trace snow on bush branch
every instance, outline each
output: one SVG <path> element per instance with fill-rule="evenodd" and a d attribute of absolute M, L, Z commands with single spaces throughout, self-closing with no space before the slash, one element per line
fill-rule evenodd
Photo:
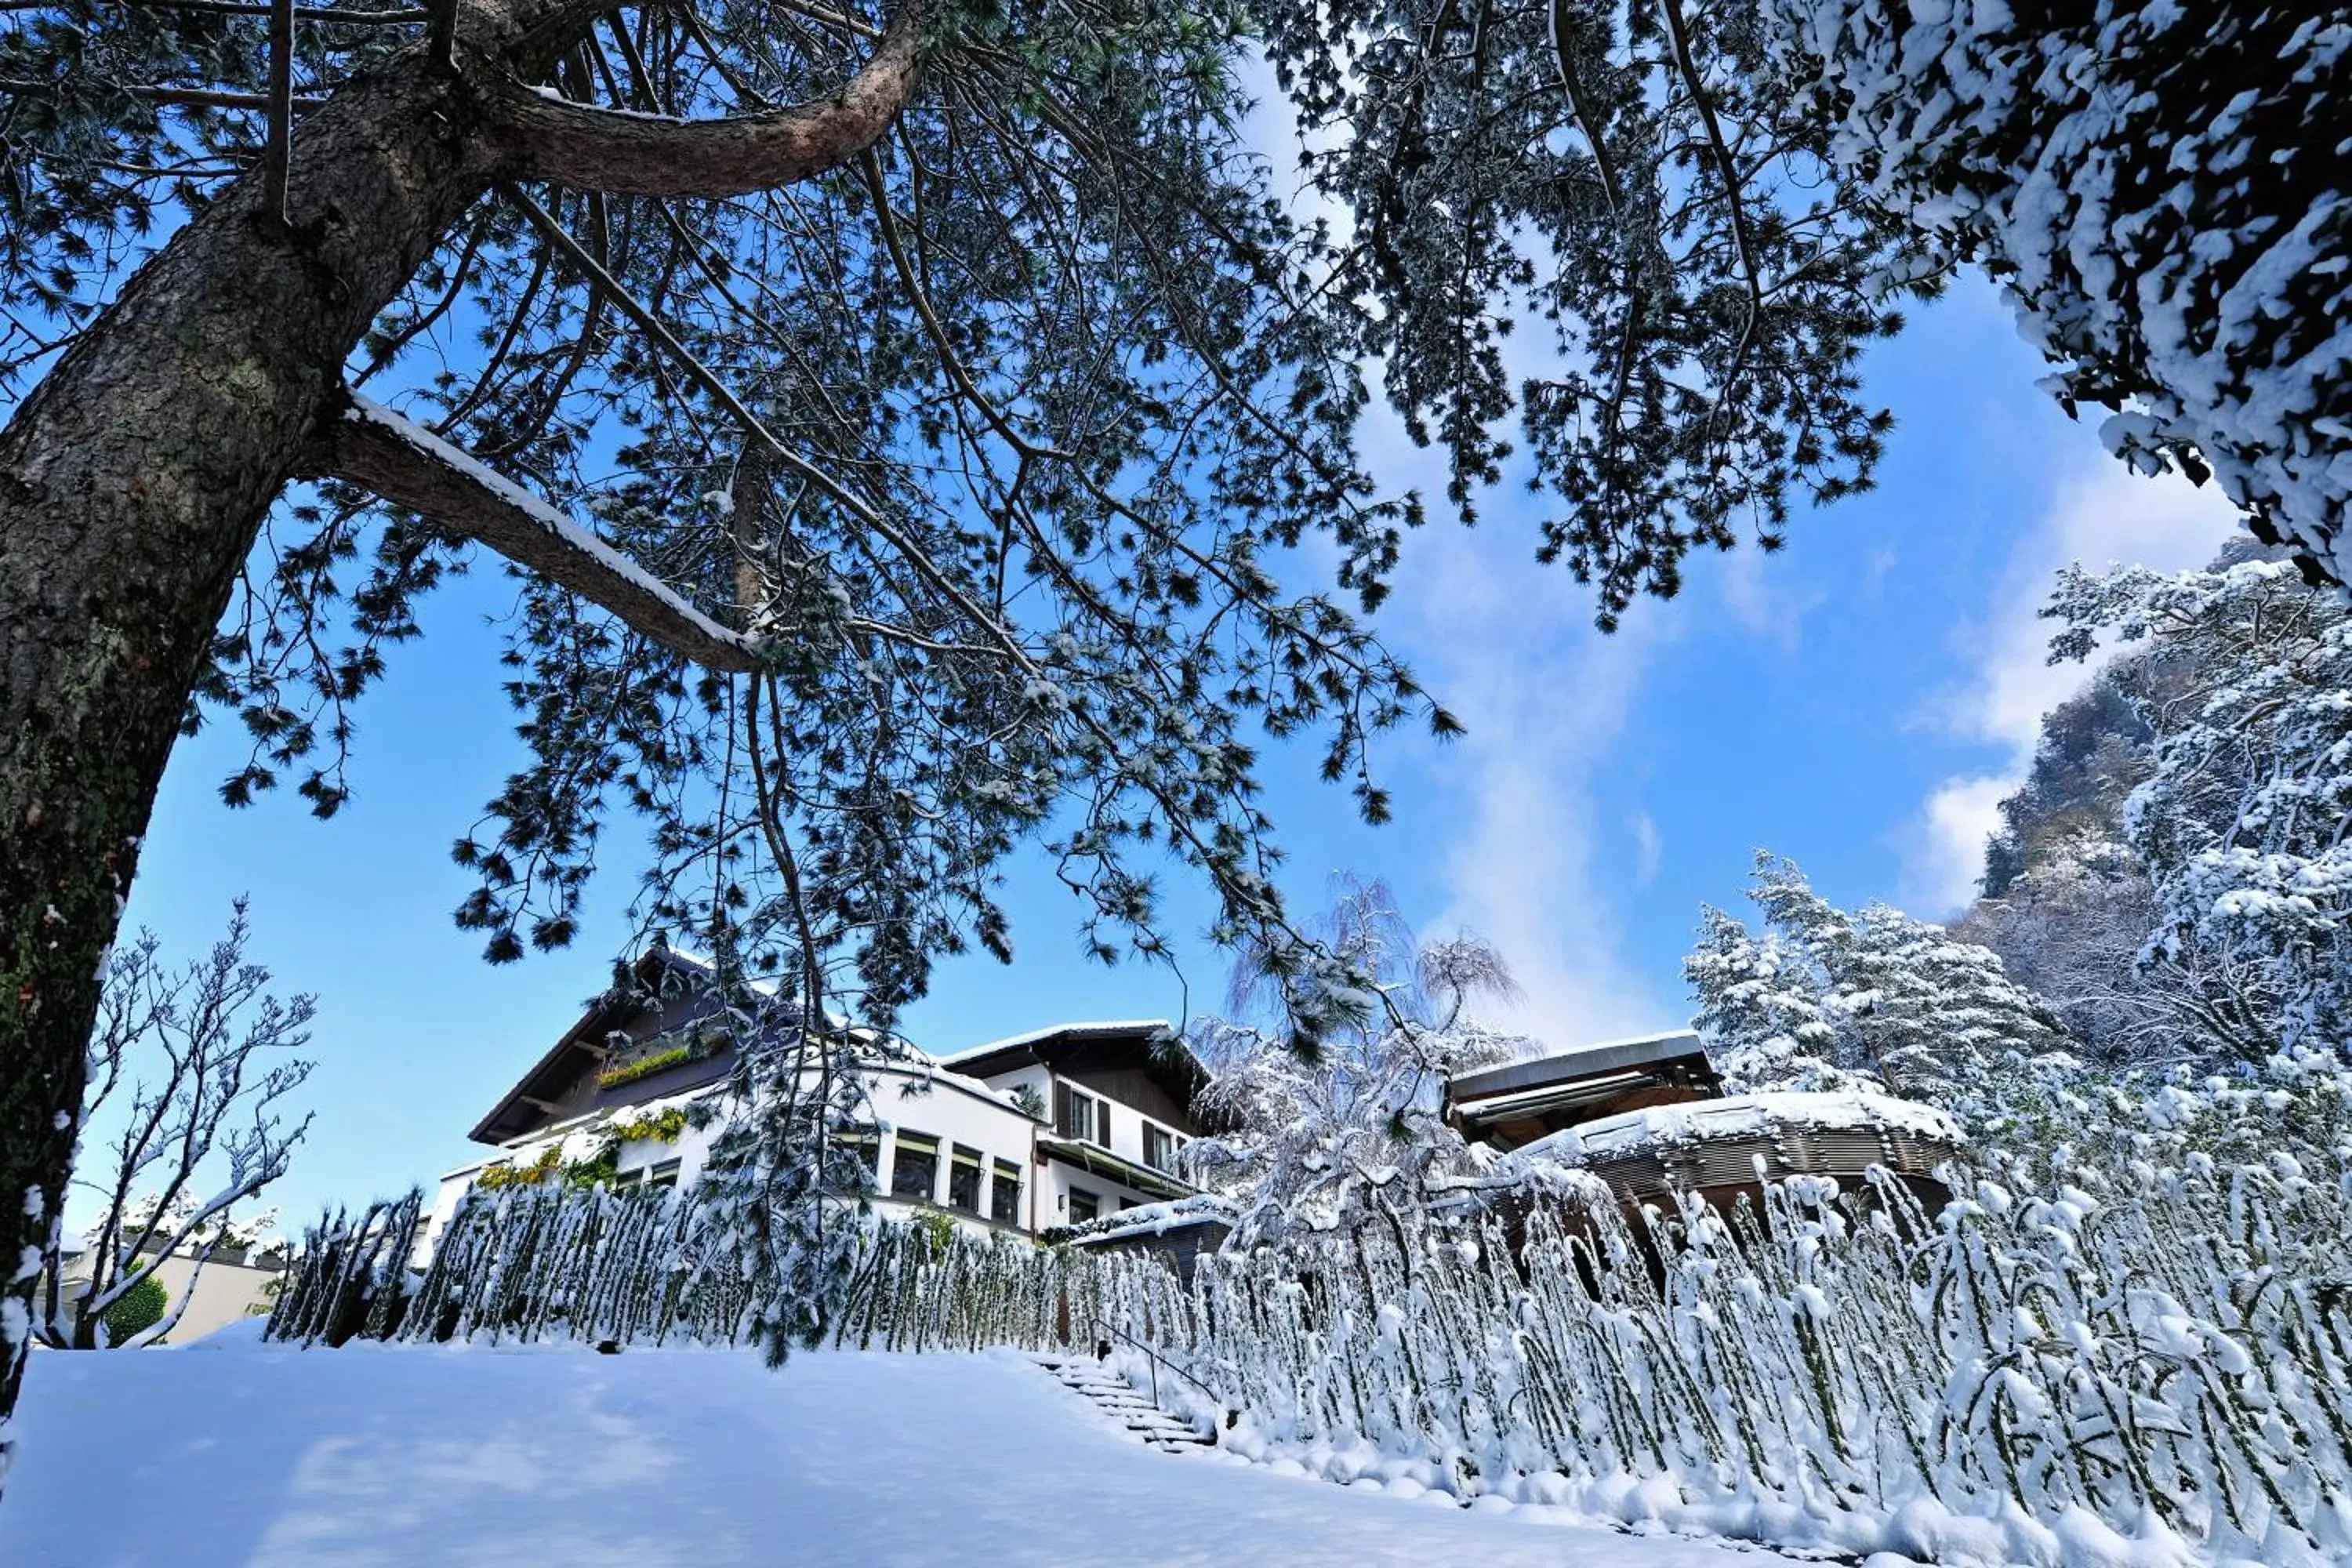
<path fill-rule="evenodd" d="M 1527 1221 L 1523 1247 L 1496 1226 L 1446 1241 L 1363 1233 L 1350 1242 L 1202 1258 L 1188 1291 L 1167 1288 L 1127 1326 L 1175 1355 L 1242 1419 L 1226 1444 L 1252 1457 L 1291 1459 L 1334 1481 L 1569 1506 L 1589 1514 L 1860 1554 L 1886 1551 L 1946 1563 L 2315 1563 L 2345 1544 L 2339 1502 L 2352 1489 L 2352 1359 L 2339 1250 L 2352 1237 L 2352 1203 L 2341 1184 L 2284 1170 L 2211 1166 L 2159 1172 L 2105 1200 L 2063 1185 L 2028 1194 L 1981 1183 L 1933 1219 L 1895 1182 L 1853 1203 L 1820 1177 L 1768 1188 L 1763 1212 L 1702 1208 L 1630 1226 L 1614 1205 L 1544 1207 Z"/>
<path fill-rule="evenodd" d="M 1538 1051 L 1534 1042 L 1483 1026 L 1465 1013 L 1477 997 L 1507 999 L 1517 994 L 1507 963 L 1491 945 L 1467 932 L 1424 943 L 1415 937 L 1384 883 L 1342 877 L 1335 906 L 1314 928 L 1322 956 L 1342 979 L 1331 986 L 1326 1033 L 1302 1041 L 1237 1021 L 1204 1019 L 1192 1031 L 1195 1051 L 1217 1073 L 1196 1109 L 1210 1129 L 1183 1151 L 1185 1170 L 1236 1204 L 1235 1244 L 1248 1246 L 1378 1224 L 1391 1230 L 1422 1225 L 1433 1194 L 1477 1176 L 1483 1162 L 1442 1113 L 1442 1086 L 1461 1073 Z M 1246 953 L 1233 977 L 1232 1012 L 1299 1019 L 1299 977 L 1276 965 L 1282 955 Z"/>
<path fill-rule="evenodd" d="M 443 1342 L 738 1345 L 775 1352 L 778 1322 L 803 1324 L 798 1343 L 910 1352 L 1007 1345 L 1035 1350 L 1092 1341 L 1091 1324 L 1133 1317 L 1127 1300 L 1161 1271 L 1153 1262 L 893 1223 L 839 1226 L 845 1268 L 827 1277 L 822 1300 L 795 1295 L 795 1281 L 740 1268 L 739 1205 L 727 1190 L 700 1185 L 688 1190 L 530 1187 L 469 1193 L 441 1234 L 425 1269 L 407 1267 L 422 1194 L 325 1217 L 310 1230 L 266 1331 L 270 1341 L 339 1345 L 356 1338 L 421 1343 Z"/>
<path fill-rule="evenodd" d="M 152 1345 L 172 1331 L 193 1297 L 205 1261 L 221 1249 L 240 1250 L 257 1242 L 268 1216 L 236 1217 L 234 1211 L 285 1173 L 311 1119 L 289 1124 L 278 1106 L 308 1079 L 311 1063 L 290 1056 L 309 1043 L 315 998 L 302 994 L 285 1000 L 268 993 L 268 970 L 244 958 L 249 932 L 245 900 L 239 899 L 227 931 L 205 958 L 174 972 L 159 962 L 160 941 L 150 931 L 110 957 L 97 1027 L 91 1039 L 81 1127 L 120 1115 L 120 1127 L 100 1162 L 77 1161 L 73 1186 L 96 1197 L 100 1215 L 88 1237 L 86 1279 L 71 1279 L 62 1246 L 63 1215 L 53 1216 L 33 1332 L 40 1343 L 87 1350 L 109 1343 L 106 1313 L 174 1256 L 189 1261 L 189 1274 L 161 1319 L 123 1342 Z"/>

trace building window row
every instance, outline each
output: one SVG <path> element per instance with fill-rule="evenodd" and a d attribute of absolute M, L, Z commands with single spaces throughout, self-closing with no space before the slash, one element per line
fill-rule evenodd
<path fill-rule="evenodd" d="M 1055 1086 L 1054 1126 L 1056 1135 L 1068 1140 L 1089 1142 L 1107 1149 L 1113 1145 L 1112 1101 L 1058 1081 Z M 1143 1163 L 1153 1169 L 1171 1174 L 1176 1173 L 1176 1155 L 1189 1140 L 1139 1116 Z"/>
<path fill-rule="evenodd" d="M 942 1147 L 940 1140 L 919 1132 L 900 1131 L 895 1137 L 889 1194 L 895 1197 L 927 1203 L 939 1201 L 939 1181 Z M 958 1143 L 947 1144 L 946 1206 L 978 1217 L 982 1208 L 982 1180 L 988 1163 L 982 1151 Z M 990 1218 L 1006 1225 L 1019 1224 L 1022 1171 L 1018 1163 L 1000 1158 L 993 1160 L 987 1210 Z"/>

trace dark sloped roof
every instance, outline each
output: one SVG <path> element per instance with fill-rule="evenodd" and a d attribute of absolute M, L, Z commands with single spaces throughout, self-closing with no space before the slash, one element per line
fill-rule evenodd
<path fill-rule="evenodd" d="M 1447 1085 L 1448 1100 L 1458 1108 L 1473 1101 L 1520 1091 L 1570 1084 L 1584 1079 L 1695 1058 L 1703 1066 L 1707 1062 L 1705 1048 L 1695 1032 L 1685 1029 L 1599 1044 L 1520 1062 L 1509 1063 L 1462 1075 Z"/>
<path fill-rule="evenodd" d="M 555 1110 L 604 1059 L 607 1037 L 635 1018 L 656 1014 L 685 986 L 707 984 L 711 971 L 706 963 L 665 946 L 656 946 L 638 960 L 632 972 L 634 984 L 617 984 L 593 1002 L 578 1021 L 524 1074 L 469 1133 L 470 1141 L 496 1146 L 528 1133 L 557 1118 Z M 724 1078 L 732 1067 L 732 1050 L 721 1050 L 597 1093 L 588 1109 L 633 1104 L 682 1093 Z M 679 1023 L 715 1009 L 715 1003 L 680 1016 Z M 799 1016 L 788 1004 L 783 1010 L 787 1026 Z"/>
<path fill-rule="evenodd" d="M 940 1058 L 941 1067 L 968 1077 L 982 1079 L 1034 1063 L 1055 1068 L 1075 1058 L 1107 1052 L 1133 1056 L 1181 1104 L 1187 1104 L 1211 1081 L 1211 1075 L 1166 1020 L 1058 1024 Z"/>

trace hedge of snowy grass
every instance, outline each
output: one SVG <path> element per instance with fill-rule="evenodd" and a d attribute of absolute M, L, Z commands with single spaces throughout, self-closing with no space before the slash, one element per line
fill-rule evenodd
<path fill-rule="evenodd" d="M 1286 1250 L 1202 1256 L 1188 1286 L 1157 1261 L 884 1225 L 864 1232 L 826 1318 L 832 1344 L 903 1351 L 1145 1343 L 1161 1354 L 1160 1387 L 1242 1453 L 1328 1476 L 1703 1530 L 1764 1542 L 1963 1563 L 2316 1563 L 2352 1546 L 2352 1188 L 2306 1178 L 2291 1159 L 2225 1167 L 2191 1155 L 2174 1172 L 2139 1166 L 2096 1196 L 2069 1185 L 2021 1196 L 1982 1180 L 1934 1216 L 1895 1182 L 1857 1195 L 1811 1177 L 1766 1188 L 1761 1210 L 1689 1207 L 1633 1229 L 1615 1209 L 1538 1208 L 1513 1248 L 1492 1225 L 1473 1239 L 1379 1230 Z M 679 1194 L 532 1188 L 469 1198 L 422 1276 L 404 1268 L 415 1199 L 315 1229 L 271 1321 L 271 1338 L 742 1343 L 755 1314 L 710 1201 Z"/>
<path fill-rule="evenodd" d="M 1134 1322 L 1240 1417 L 1227 1446 L 1329 1477 L 1549 1505 L 1775 1542 L 1958 1563 L 2056 1564 L 2321 1561 L 2344 1552 L 2352 1481 L 2352 1319 L 2347 1319 L 2352 1206 L 2341 1184 L 2307 1181 L 2291 1163 L 2221 1172 L 2205 1163 L 2099 1202 L 2071 1187 L 2024 1198 L 1983 1183 L 1933 1218 L 1893 1182 L 1860 1209 L 1817 1177 L 1767 1189 L 1764 1213 L 1695 1207 L 1635 1232 L 1610 1207 L 1582 1224 L 1538 1212 L 1515 1257 L 1494 1227 L 1478 1242 L 1403 1242 L 1374 1234 L 1300 1254 L 1202 1258 L 1191 1286 L 1139 1292 Z"/>
<path fill-rule="evenodd" d="M 468 1194 L 439 1239 L 429 1267 L 420 1273 L 405 1267 L 420 1195 L 329 1217 L 310 1230 L 271 1317 L 268 1339 L 337 1345 L 353 1338 L 411 1342 L 747 1344 L 761 1317 L 719 1202 L 698 1189 L 667 1192 L 530 1186 Z M 828 1342 L 849 1348 L 914 1352 L 1010 1346 L 1043 1350 L 1087 1340 L 1097 1320 L 1134 1318 L 1129 1300 L 1159 1265 L 1001 1239 L 976 1240 L 950 1226 L 886 1223 L 855 1230 L 836 1300 L 827 1303 Z"/>

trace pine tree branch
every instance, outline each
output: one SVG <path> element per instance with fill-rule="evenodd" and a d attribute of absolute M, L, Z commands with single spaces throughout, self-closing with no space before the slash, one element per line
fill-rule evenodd
<path fill-rule="evenodd" d="M 353 395 L 350 409 L 318 440 L 308 464 L 309 476 L 341 479 L 425 516 L 446 529 L 477 541 L 562 588 L 588 599 L 672 652 L 719 671 L 751 671 L 763 667 L 759 645 L 709 619 L 624 554 L 562 513 L 423 427 L 371 400 Z"/>
<path fill-rule="evenodd" d="M 599 109 L 532 89 L 510 89 L 502 110 L 507 132 L 520 146 L 521 177 L 617 195 L 725 198 L 802 182 L 843 164 L 874 143 L 912 98 L 920 74 L 922 8 L 912 2 L 902 6 L 870 58 L 848 81 L 828 97 L 791 107 L 726 118 L 691 121 Z"/>

